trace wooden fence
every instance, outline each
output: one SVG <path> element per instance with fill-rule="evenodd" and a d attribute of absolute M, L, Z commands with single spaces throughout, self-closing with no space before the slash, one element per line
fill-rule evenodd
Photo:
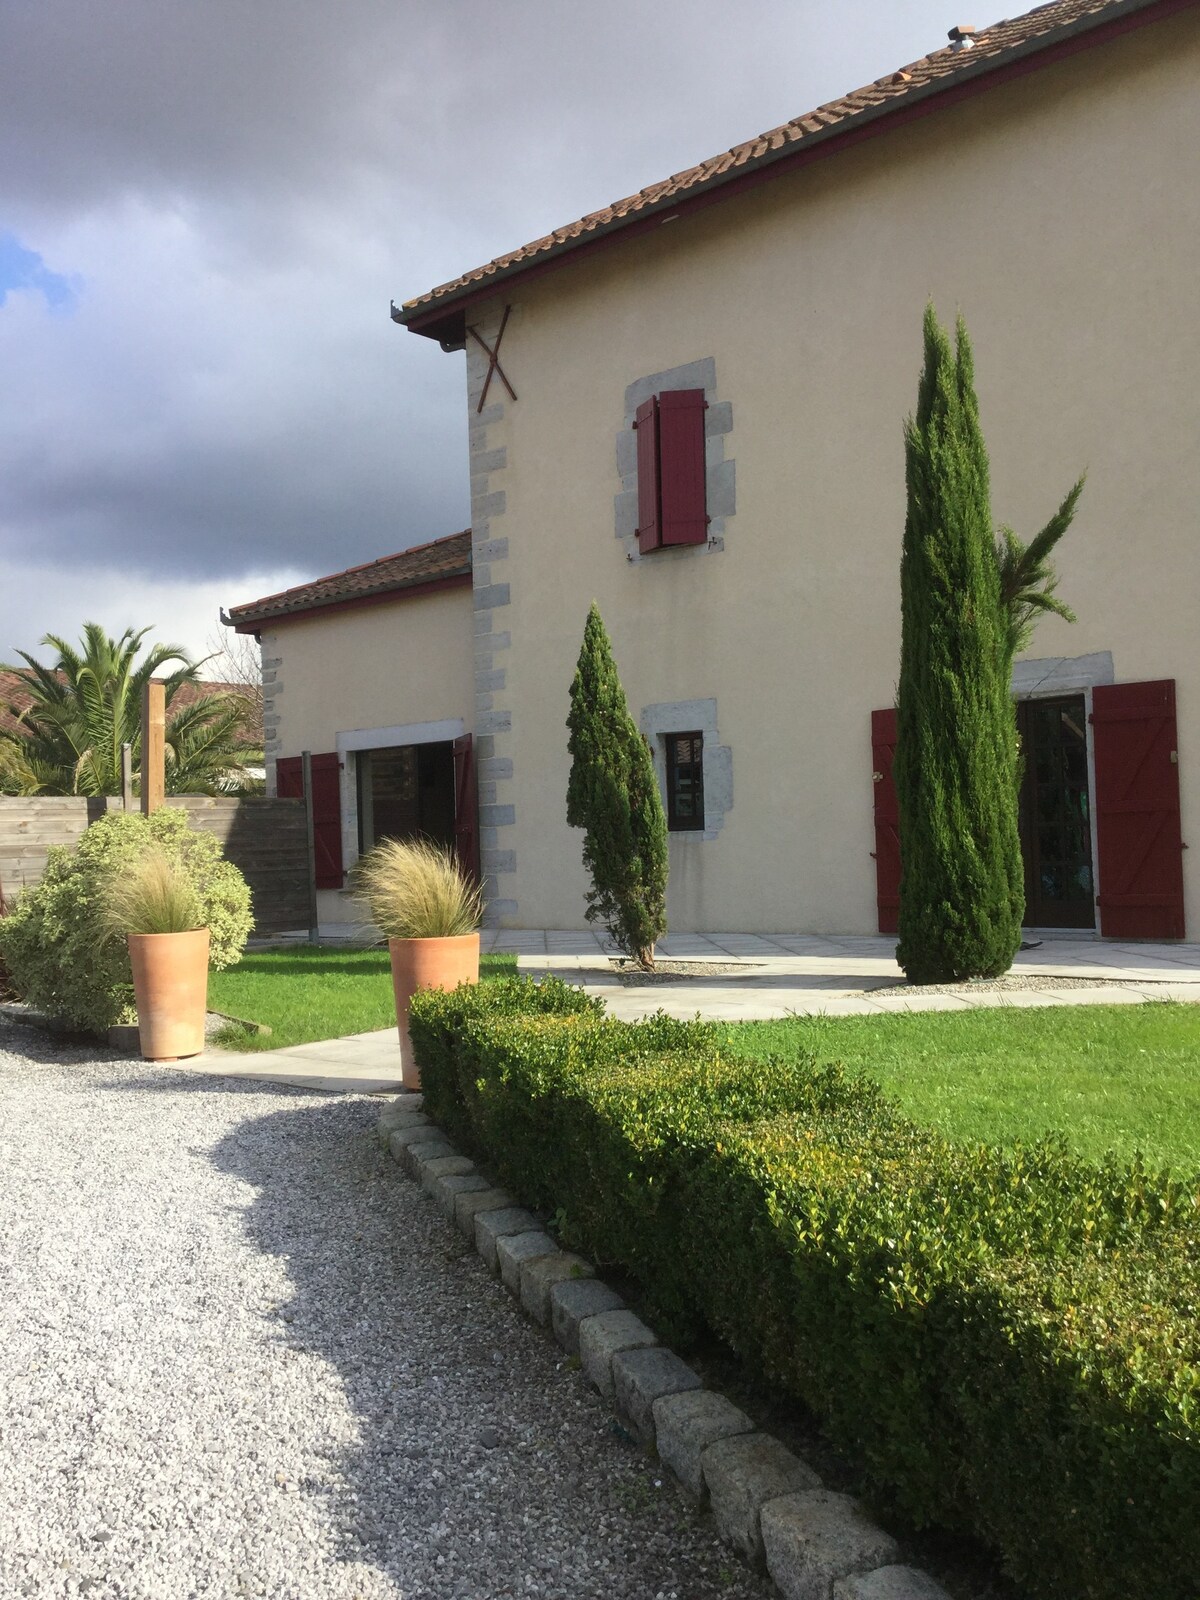
<path fill-rule="evenodd" d="M 302 800 L 256 797 L 175 796 L 167 798 L 166 805 L 185 810 L 193 828 L 217 836 L 225 854 L 244 873 L 252 893 L 256 931 L 269 934 L 309 926 L 309 868 L 305 811 Z M 40 880 L 51 844 L 74 844 L 89 824 L 111 809 L 121 810 L 120 798 L 0 797 L 0 885 L 10 903 L 20 890 Z"/>

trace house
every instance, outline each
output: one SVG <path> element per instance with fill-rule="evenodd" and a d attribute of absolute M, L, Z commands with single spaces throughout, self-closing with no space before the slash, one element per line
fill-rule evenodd
<path fill-rule="evenodd" d="M 894 927 L 898 870 L 890 763 L 899 645 L 899 558 L 905 511 L 901 422 L 915 402 L 923 305 L 963 314 L 972 335 L 996 516 L 1029 538 L 1084 468 L 1089 475 L 1079 516 L 1059 551 L 1060 589 L 1080 621 L 1045 620 L 1013 676 L 1026 753 L 1023 830 L 1031 927 L 1093 927 L 1114 938 L 1176 938 L 1200 926 L 1200 813 L 1200 579 L 1196 260 L 1200 258 L 1200 14 L 1195 0 L 1057 0 L 1010 22 L 952 29 L 948 47 L 421 295 L 391 313 L 409 331 L 465 355 L 471 474 L 473 658 L 467 656 L 466 592 L 396 602 L 409 669 L 379 724 L 462 723 L 478 758 L 481 861 L 493 920 L 511 927 L 581 927 L 585 885 L 578 835 L 565 824 L 567 694 L 590 601 L 600 604 L 631 706 L 655 750 L 671 822 L 669 920 L 675 930 L 867 932 Z M 278 753 L 313 747 L 289 653 L 307 626 L 322 681 L 315 704 L 330 704 L 339 650 L 352 650 L 356 677 L 387 681 L 391 657 L 355 616 L 354 641 L 284 611 L 262 636 L 286 686 Z"/>
<path fill-rule="evenodd" d="M 472 739 L 474 690 L 470 649 L 472 609 L 470 530 L 232 608 L 227 620 L 238 632 L 255 634 L 262 644 L 267 791 L 284 797 L 303 795 L 303 752 L 311 754 L 318 917 L 323 927 L 355 920 L 341 893 L 350 864 L 381 837 L 420 833 L 458 847 L 469 866 L 476 867 Z"/>

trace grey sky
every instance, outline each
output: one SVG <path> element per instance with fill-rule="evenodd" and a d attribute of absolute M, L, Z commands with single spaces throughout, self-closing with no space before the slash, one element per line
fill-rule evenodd
<path fill-rule="evenodd" d="M 462 360 L 391 325 L 387 306 L 943 45 L 951 24 L 996 21 L 923 0 L 657 0 L 609 0 L 604 6 L 557 0 L 0 0 L 0 660 L 52 629 L 74 635 L 87 617 L 116 631 L 134 622 L 201 649 L 218 607 L 460 528 L 467 520 Z M 42 263 L 24 278 L 6 262 L 32 260 Z"/>

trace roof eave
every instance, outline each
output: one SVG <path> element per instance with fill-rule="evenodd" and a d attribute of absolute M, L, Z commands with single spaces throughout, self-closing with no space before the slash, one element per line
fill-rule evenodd
<path fill-rule="evenodd" d="M 268 627 L 298 619 L 362 609 L 452 589 L 471 587 L 472 575 L 469 568 L 458 572 L 416 582 L 391 585 L 367 594 L 351 595 L 306 603 L 302 602 L 286 608 L 263 610 L 250 610 L 236 607 L 221 617 L 224 624 L 240 634 L 258 634 Z"/>
<path fill-rule="evenodd" d="M 490 298 L 514 280 L 528 281 L 558 267 L 565 256 L 577 259 L 623 235 L 631 238 L 659 223 L 664 216 L 684 216 L 761 182 L 886 130 L 883 125 L 917 119 L 971 95 L 1054 63 L 1085 45 L 1102 43 L 1140 26 L 1194 6 L 1199 0 L 1134 0 L 1117 15 L 1090 14 L 1012 46 L 1000 55 L 955 65 L 950 77 L 921 84 L 879 105 L 851 112 L 846 118 L 777 149 L 769 149 L 697 187 L 696 191 L 649 201 L 635 213 L 599 223 L 582 236 L 555 243 L 528 260 L 509 263 L 431 303 L 391 307 L 391 319 L 413 333 L 438 340 L 447 351 L 460 349 L 466 339 L 466 309 Z"/>

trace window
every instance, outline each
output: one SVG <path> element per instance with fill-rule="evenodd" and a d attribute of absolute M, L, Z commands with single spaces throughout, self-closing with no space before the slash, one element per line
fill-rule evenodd
<path fill-rule="evenodd" d="M 637 434 L 638 532 L 639 549 L 644 553 L 664 547 L 706 543 L 709 520 L 706 509 L 706 468 L 704 422 L 706 406 L 703 389 L 664 391 L 639 405 L 634 424 Z"/>
<path fill-rule="evenodd" d="M 705 825 L 702 759 L 703 751 L 703 736 L 700 732 L 666 734 L 666 775 L 668 831 L 702 831 Z"/>

